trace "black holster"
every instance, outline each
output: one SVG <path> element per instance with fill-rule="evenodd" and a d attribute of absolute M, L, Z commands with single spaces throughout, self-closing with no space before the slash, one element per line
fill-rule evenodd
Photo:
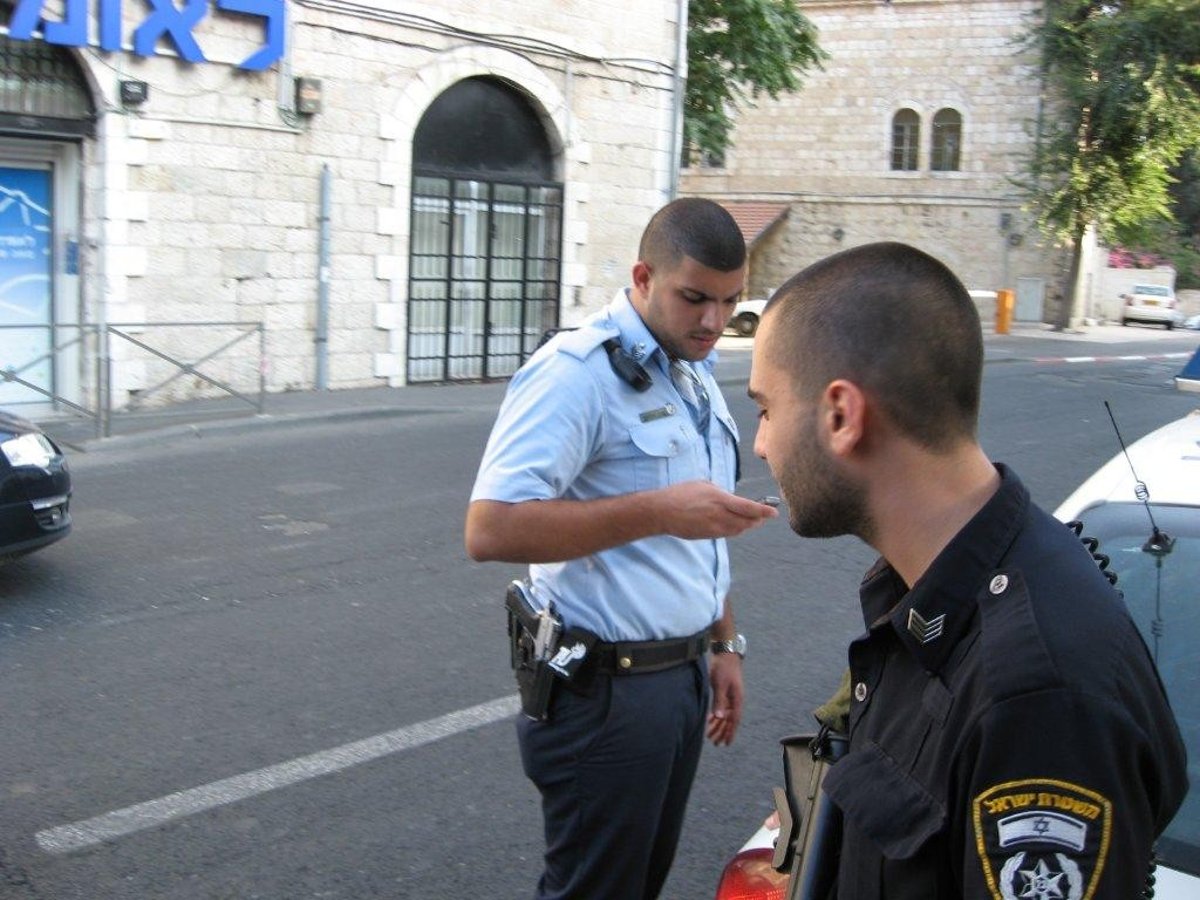
<path fill-rule="evenodd" d="M 530 602 L 523 582 L 513 581 L 506 592 L 506 603 L 511 664 L 517 681 L 523 715 L 535 721 L 544 721 L 548 719 L 555 678 L 545 660 L 538 657 L 535 651 L 536 636 L 539 624 L 539 612 Z"/>

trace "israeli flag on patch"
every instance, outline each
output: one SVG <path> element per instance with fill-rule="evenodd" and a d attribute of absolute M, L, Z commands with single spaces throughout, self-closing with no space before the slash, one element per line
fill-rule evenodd
<path fill-rule="evenodd" d="M 1078 820 L 1061 814 L 1045 812 L 1028 812 L 1000 819 L 997 823 L 1000 847 L 1033 842 L 1050 843 L 1070 848 L 1078 852 L 1084 851 L 1088 825 Z"/>

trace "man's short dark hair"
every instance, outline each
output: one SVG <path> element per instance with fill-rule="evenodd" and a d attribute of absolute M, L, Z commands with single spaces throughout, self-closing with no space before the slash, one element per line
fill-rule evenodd
<path fill-rule="evenodd" d="M 885 241 L 849 249 L 813 264 L 786 282 L 769 301 L 765 313 L 774 317 L 767 350 L 773 363 L 793 372 L 799 394 L 809 398 L 835 379 L 851 380 L 878 402 L 892 422 L 912 439 L 935 450 L 976 435 L 982 375 L 983 347 L 979 316 L 971 298 L 959 279 L 939 260 L 906 244 Z"/>
<path fill-rule="evenodd" d="M 730 272 L 744 265 L 746 258 L 745 240 L 731 214 L 717 203 L 703 198 L 682 198 L 671 202 L 656 212 L 646 227 L 639 245 L 638 258 L 652 267 L 673 268 L 686 256 L 708 268 L 723 272 Z"/>

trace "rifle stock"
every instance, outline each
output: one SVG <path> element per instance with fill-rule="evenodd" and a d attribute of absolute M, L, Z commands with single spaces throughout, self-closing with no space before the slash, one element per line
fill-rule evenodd
<path fill-rule="evenodd" d="M 840 838 L 840 812 L 821 789 L 828 768 L 845 754 L 848 742 L 846 736 L 823 727 L 816 735 L 801 735 L 783 739 L 786 790 L 776 792 L 776 804 L 780 814 L 781 827 L 773 863 L 778 871 L 790 871 L 791 876 L 786 900 L 828 900 L 835 886 Z"/>

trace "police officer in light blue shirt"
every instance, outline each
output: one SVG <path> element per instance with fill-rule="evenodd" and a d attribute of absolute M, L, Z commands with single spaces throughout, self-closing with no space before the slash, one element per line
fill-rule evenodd
<path fill-rule="evenodd" d="M 483 457 L 468 511 L 465 538 L 472 559 L 529 563 L 534 600 L 558 612 L 564 628 L 596 640 L 574 678 L 556 683 L 546 721 L 518 720 L 518 734 L 524 768 L 542 795 L 547 848 L 537 898 L 656 898 L 669 871 L 705 733 L 716 745 L 732 742 L 741 714 L 743 638 L 736 634 L 729 597 L 730 575 L 726 540 L 777 515 L 773 507 L 735 495 L 738 432 L 712 374 L 714 348 L 745 282 L 745 243 L 730 214 L 712 201 L 690 198 L 675 201 L 654 214 L 642 237 L 630 287 L 577 329 L 558 333 L 513 377 Z"/>

